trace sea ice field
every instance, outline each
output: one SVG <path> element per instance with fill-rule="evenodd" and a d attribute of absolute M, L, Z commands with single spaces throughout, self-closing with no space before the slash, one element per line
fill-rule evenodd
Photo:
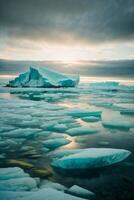
<path fill-rule="evenodd" d="M 134 199 L 134 108 L 134 84 L 130 84 L 126 81 L 120 82 L 95 82 L 90 82 L 90 77 L 88 82 L 80 82 L 77 87 L 59 88 L 15 88 L 5 87 L 7 80 L 0 80 L 0 175 L 0 200 L 7 200 L 82 200 L 86 199 L 107 200 L 130 200 Z"/>

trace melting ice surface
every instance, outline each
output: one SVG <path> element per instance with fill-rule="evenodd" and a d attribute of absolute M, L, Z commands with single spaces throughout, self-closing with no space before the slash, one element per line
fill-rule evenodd
<path fill-rule="evenodd" d="M 120 199 L 121 194 L 123 200 L 125 200 L 129 197 L 133 197 L 134 167 L 134 152 L 133 148 L 134 144 L 134 122 L 133 118 L 134 112 L 134 87 L 122 84 L 118 82 L 104 82 L 102 83 L 85 83 L 73 88 L 16 88 L 0 87 L 0 196 L 2 200 L 9 200 L 20 199 L 24 200 L 31 199 L 42 200 L 65 199 L 69 200 L 90 199 L 94 198 L 101 199 Z M 73 168 L 77 173 L 77 175 L 72 171 L 61 173 L 62 169 Z M 43 84 L 39 81 L 29 82 L 30 86 L 39 83 Z M 56 171 L 55 167 L 59 167 L 60 170 Z M 90 171 L 90 168 L 94 168 L 94 172 Z M 58 84 L 55 80 L 52 84 Z"/>
<path fill-rule="evenodd" d="M 128 157 L 130 155 L 130 151 L 119 149 L 101 148 L 91 148 L 87 149 L 83 149 L 79 152 L 78 153 L 74 152 L 73 155 L 66 156 L 53 162 L 52 165 L 53 166 L 60 168 L 67 169 L 90 169 L 107 166 L 121 161 Z"/>

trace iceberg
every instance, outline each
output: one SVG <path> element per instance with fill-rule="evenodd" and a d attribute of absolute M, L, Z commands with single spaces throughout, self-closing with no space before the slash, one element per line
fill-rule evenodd
<path fill-rule="evenodd" d="M 88 149 L 83 149 L 79 152 L 72 155 L 66 156 L 59 159 L 57 159 L 52 162 L 52 166 L 58 168 L 67 170 L 82 169 L 92 169 L 107 166 L 117 163 L 123 160 L 128 157 L 131 153 L 130 151 L 122 149 L 103 148 L 86 148 Z"/>
<path fill-rule="evenodd" d="M 26 73 L 21 74 L 13 80 L 9 81 L 9 82 L 7 86 L 12 87 L 41 87 L 45 88 L 62 87 L 75 87 L 79 82 L 79 76 L 71 75 L 66 75 L 46 68 L 36 68 L 30 67 L 29 71 L 25 72 Z"/>

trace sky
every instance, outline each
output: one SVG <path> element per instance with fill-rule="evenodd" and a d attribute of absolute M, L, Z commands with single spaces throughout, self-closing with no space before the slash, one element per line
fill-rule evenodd
<path fill-rule="evenodd" d="M 0 59 L 21 60 L 58 60 L 74 62 L 78 60 L 109 60 L 134 59 L 134 0 L 37 0 L 0 0 Z"/>

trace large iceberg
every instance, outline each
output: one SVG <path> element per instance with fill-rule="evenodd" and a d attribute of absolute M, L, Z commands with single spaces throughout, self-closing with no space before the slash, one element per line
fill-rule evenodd
<path fill-rule="evenodd" d="M 42 87 L 46 88 L 57 87 L 72 87 L 76 86 L 79 82 L 79 76 L 70 75 L 66 75 L 52 70 L 50 70 L 46 68 L 36 68 L 30 67 L 29 71 L 25 72 L 26 73 L 21 74 L 13 80 L 9 81 L 9 84 L 6 86 L 13 87 Z"/>
<path fill-rule="evenodd" d="M 70 169 L 90 169 L 107 166 L 117 163 L 123 160 L 129 156 L 131 152 L 127 150 L 121 149 L 103 148 L 88 148 L 86 149 L 81 149 L 81 151 L 77 153 L 77 152 L 71 155 L 62 157 L 62 158 L 54 160 L 52 163 L 52 166 L 58 168 L 69 170 Z"/>

